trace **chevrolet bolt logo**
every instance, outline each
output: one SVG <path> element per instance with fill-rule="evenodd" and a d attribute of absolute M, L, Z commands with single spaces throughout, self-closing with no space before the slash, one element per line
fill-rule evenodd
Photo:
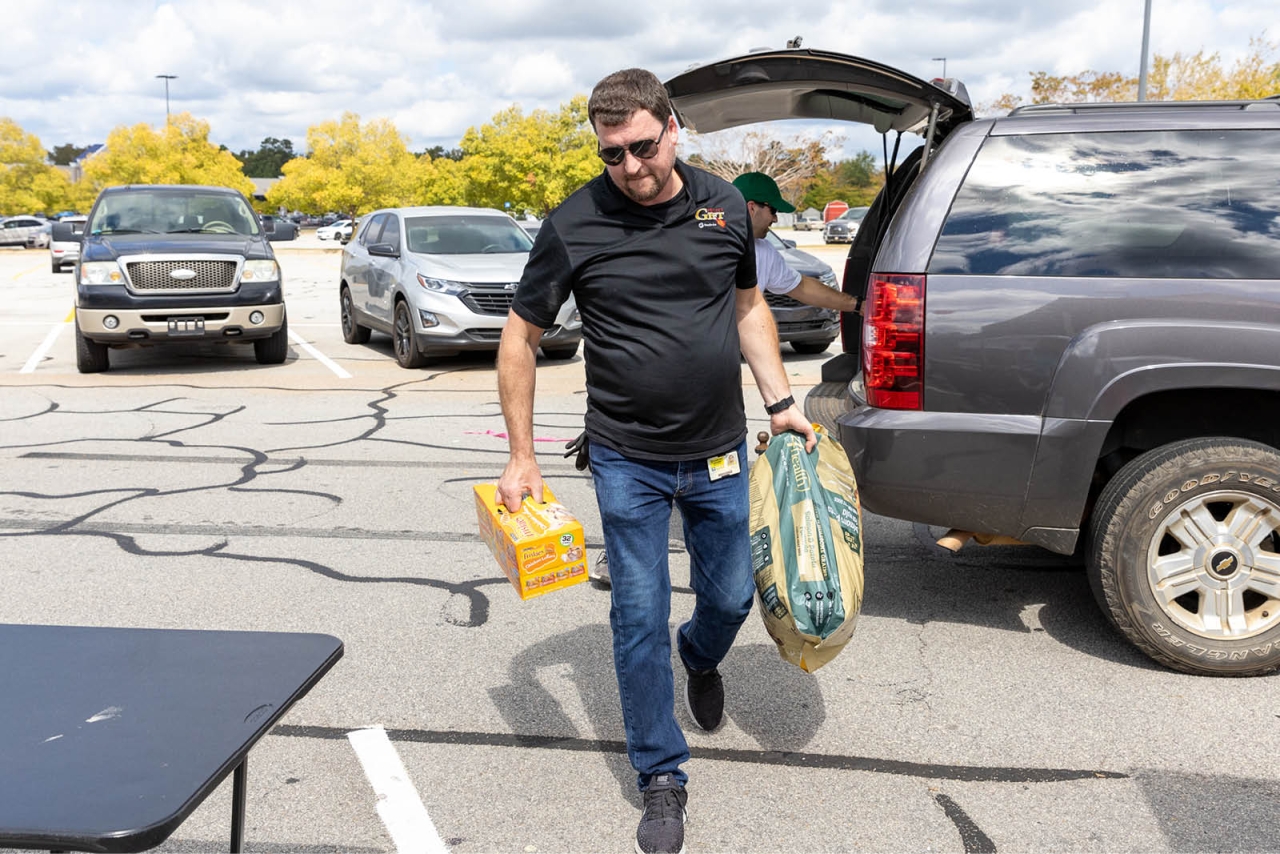
<path fill-rule="evenodd" d="M 1214 570 L 1220 574 L 1225 574 L 1230 572 L 1235 567 L 1235 556 L 1227 555 L 1216 561 L 1214 565 Z"/>
<path fill-rule="evenodd" d="M 170 271 L 169 276 L 173 279 L 180 281 L 187 281 L 195 278 L 197 274 L 194 270 L 183 268 L 178 268 Z"/>
<path fill-rule="evenodd" d="M 512 282 L 504 284 L 504 289 L 507 291 L 513 291 L 517 290 L 519 282 Z"/>

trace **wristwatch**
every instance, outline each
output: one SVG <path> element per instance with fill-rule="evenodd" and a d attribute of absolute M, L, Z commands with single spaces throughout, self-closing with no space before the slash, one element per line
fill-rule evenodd
<path fill-rule="evenodd" d="M 771 415 L 781 413 L 795 404 L 794 397 L 790 395 L 778 401 L 765 407 L 765 411 Z"/>

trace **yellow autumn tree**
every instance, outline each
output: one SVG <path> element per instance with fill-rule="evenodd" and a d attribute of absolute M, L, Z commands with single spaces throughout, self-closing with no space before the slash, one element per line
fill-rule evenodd
<path fill-rule="evenodd" d="M 1280 46 L 1259 36 L 1250 39 L 1250 52 L 1230 68 L 1223 67 L 1220 52 L 1206 53 L 1203 49 L 1190 55 L 1179 52 L 1170 57 L 1154 55 L 1148 77 L 1147 99 L 1152 101 L 1215 100 L 1255 99 L 1280 94 L 1280 62 L 1273 59 Z M 1098 72 L 1089 70 L 1072 75 L 1052 75 L 1044 71 L 1031 73 L 1030 104 L 1081 103 L 1103 101 L 1136 101 L 1139 79 L 1114 72 Z M 999 115 L 1023 103 L 1022 96 L 1006 93 L 978 108 L 981 115 Z"/>
<path fill-rule="evenodd" d="M 38 212 L 50 213 L 75 206 L 76 196 L 69 178 L 55 167 L 47 163 L 45 150 L 37 137 L 25 131 L 10 118 L 0 117 L 0 216 Z"/>
<path fill-rule="evenodd" d="M 422 184 L 423 163 L 409 152 L 404 138 L 389 119 L 376 119 L 362 125 L 358 114 L 346 112 L 339 120 L 324 122 L 309 128 L 307 135 L 307 155 L 286 162 L 282 168 L 283 176 L 266 194 L 269 205 L 319 213 L 329 211 L 361 215 L 379 208 L 418 204 L 417 193 Z"/>
<path fill-rule="evenodd" d="M 601 170 L 602 166 L 595 154 L 596 141 L 587 118 L 587 98 L 579 94 L 555 112 L 536 110 L 526 115 L 517 104 L 500 112 L 488 124 L 467 130 L 458 146 L 465 155 L 456 168 L 461 173 L 465 204 L 502 209 L 509 207 L 512 212 L 531 211 L 543 216 Z"/>
<path fill-rule="evenodd" d="M 128 184 L 187 184 L 229 187 L 240 191 L 247 196 L 253 193 L 254 185 L 244 174 L 240 163 L 231 152 L 209 141 L 209 123 L 184 112 L 172 116 L 167 125 L 158 130 L 145 123 L 117 127 L 108 135 L 104 148 L 84 162 L 84 180 L 95 192 L 109 186 Z"/>

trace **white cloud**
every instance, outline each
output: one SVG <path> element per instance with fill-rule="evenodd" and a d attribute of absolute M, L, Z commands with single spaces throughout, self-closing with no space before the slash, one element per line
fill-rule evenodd
<path fill-rule="evenodd" d="M 0 37 L 0 113 L 40 137 L 45 146 L 102 141 L 117 125 L 164 122 L 164 86 L 157 73 L 178 74 L 170 85 L 171 107 L 209 121 L 214 140 L 236 150 L 257 147 L 266 136 L 291 139 L 300 150 L 308 127 L 351 111 L 365 119 L 388 117 L 419 147 L 455 146 L 467 128 L 484 122 L 506 106 L 552 110 L 617 68 L 640 65 L 666 79 L 690 66 L 803 35 L 804 46 L 866 56 L 924 78 L 938 75 L 945 55 L 948 73 L 964 80 L 975 103 L 991 100 L 1005 92 L 1026 93 L 1031 71 L 1072 73 L 1089 69 L 1137 74 L 1144 0 L 1079 0 L 1075 3 L 1029 4 L 1021 0 L 861 0 L 857 2 L 747 0 L 714 4 L 650 4 L 644 17 L 592 0 L 315 0 L 266 3 L 247 0 L 58 0 L 55 40 L 46 3 L 7 2 Z M 1263 33 L 1280 40 L 1280 3 L 1271 0 L 1163 0 L 1155 5 L 1150 46 L 1156 54 L 1219 52 L 1228 65 L 1249 50 L 1249 38 Z M 877 137 L 841 128 L 853 147 L 880 150 Z"/>

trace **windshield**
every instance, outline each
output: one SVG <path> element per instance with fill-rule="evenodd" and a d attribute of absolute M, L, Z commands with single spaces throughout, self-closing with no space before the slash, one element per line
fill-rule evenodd
<path fill-rule="evenodd" d="M 840 216 L 839 219 L 856 222 L 860 222 L 865 216 L 869 208 L 867 207 L 859 207 L 850 209 Z"/>
<path fill-rule="evenodd" d="M 259 231 L 256 217 L 241 197 L 228 194 L 139 189 L 104 196 L 93 212 L 89 230 L 92 234 L 121 234 L 134 233 L 157 234 L 190 233 L 258 235 Z"/>
<path fill-rule="evenodd" d="M 524 230 L 508 217 L 488 215 L 446 215 L 433 216 L 405 217 L 405 229 L 408 250 L 413 253 L 451 255 L 505 253 L 525 253 L 532 248 L 532 240 Z"/>
<path fill-rule="evenodd" d="M 765 240 L 775 248 L 781 251 L 782 250 L 790 248 L 786 243 L 771 230 L 766 233 Z"/>

